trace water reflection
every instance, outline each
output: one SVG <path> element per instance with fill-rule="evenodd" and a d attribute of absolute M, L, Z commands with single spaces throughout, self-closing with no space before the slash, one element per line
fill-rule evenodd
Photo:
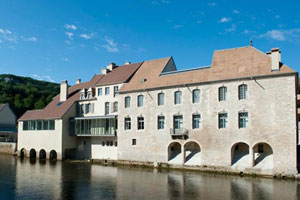
<path fill-rule="evenodd" d="M 0 188 L 1 198 L 6 199 L 112 199 L 212 199 L 241 199 L 245 200 L 260 199 L 299 199 L 300 186 L 298 182 L 290 181 L 281 181 L 270 179 L 251 178 L 247 177 L 242 178 L 233 176 L 226 176 L 175 171 L 166 172 L 166 171 L 109 167 L 94 165 L 87 163 L 50 162 L 45 160 L 16 159 L 12 157 L 0 155 Z"/>

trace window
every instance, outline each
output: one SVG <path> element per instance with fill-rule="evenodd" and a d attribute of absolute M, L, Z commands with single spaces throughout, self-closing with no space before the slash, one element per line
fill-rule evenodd
<path fill-rule="evenodd" d="M 113 105 L 113 112 L 118 112 L 118 102 L 114 102 Z"/>
<path fill-rule="evenodd" d="M 200 89 L 194 89 L 192 92 L 192 102 L 195 103 L 199 103 L 200 101 Z"/>
<path fill-rule="evenodd" d="M 55 121 L 54 120 L 50 120 L 49 123 L 49 130 L 55 130 Z"/>
<path fill-rule="evenodd" d="M 248 126 L 248 113 L 246 112 L 240 112 L 239 115 L 239 128 L 247 128 Z"/>
<path fill-rule="evenodd" d="M 136 106 L 141 107 L 142 107 L 144 103 L 144 96 L 143 95 L 139 95 L 138 98 L 138 105 Z"/>
<path fill-rule="evenodd" d="M 248 89 L 246 84 L 243 84 L 238 87 L 239 91 L 239 100 L 247 99 L 248 93 Z"/>
<path fill-rule="evenodd" d="M 144 117 L 139 117 L 137 118 L 138 124 L 137 130 L 138 129 L 139 130 L 143 130 L 144 128 Z"/>
<path fill-rule="evenodd" d="M 102 88 L 98 88 L 98 96 L 102 96 Z"/>
<path fill-rule="evenodd" d="M 158 96 L 158 106 L 164 105 L 164 101 L 165 95 L 164 93 L 159 93 Z"/>
<path fill-rule="evenodd" d="M 91 112 L 91 104 L 89 103 L 84 105 L 86 105 L 85 115 L 86 114 Z"/>
<path fill-rule="evenodd" d="M 92 92 L 89 92 L 88 95 L 88 99 L 91 99 L 93 97 Z"/>
<path fill-rule="evenodd" d="M 227 87 L 223 86 L 219 88 L 219 101 L 226 101 L 227 97 Z"/>
<path fill-rule="evenodd" d="M 226 128 L 227 126 L 228 121 L 228 117 L 227 113 L 219 113 L 219 129 Z"/>
<path fill-rule="evenodd" d="M 84 114 L 85 109 L 84 108 L 84 104 L 81 104 L 80 107 L 80 114 Z"/>
<path fill-rule="evenodd" d="M 157 120 L 157 124 L 158 130 L 164 129 L 165 127 L 165 117 L 163 116 L 158 116 Z"/>
<path fill-rule="evenodd" d="M 105 95 L 109 95 L 110 93 L 110 88 L 109 87 L 105 87 Z"/>
<path fill-rule="evenodd" d="M 118 93 L 118 86 L 114 86 L 114 98 Z"/>
<path fill-rule="evenodd" d="M 109 113 L 109 102 L 105 102 L 105 115 L 108 115 Z"/>
<path fill-rule="evenodd" d="M 130 103 L 131 99 L 128 95 L 126 98 L 125 96 L 125 108 L 129 108 L 130 107 Z"/>
<path fill-rule="evenodd" d="M 183 116 L 181 115 L 178 115 L 174 116 L 174 129 L 183 129 Z"/>
<path fill-rule="evenodd" d="M 49 127 L 48 123 L 49 125 L 48 120 L 44 120 L 42 126 L 43 131 L 44 130 L 48 130 L 49 129 L 48 125 Z"/>
<path fill-rule="evenodd" d="M 174 101 L 175 105 L 180 104 L 181 104 L 181 102 L 182 92 L 180 91 L 176 91 L 174 97 Z"/>
<path fill-rule="evenodd" d="M 38 120 L 37 123 L 37 130 L 42 130 L 42 121 Z"/>
<path fill-rule="evenodd" d="M 28 121 L 24 121 L 23 124 L 23 130 L 28 130 Z"/>
<path fill-rule="evenodd" d="M 126 117 L 124 120 L 124 129 L 126 130 L 130 130 L 131 128 L 131 118 L 130 117 Z"/>
<path fill-rule="evenodd" d="M 132 145 L 135 146 L 136 144 L 136 139 L 132 139 Z"/>
<path fill-rule="evenodd" d="M 82 93 L 80 95 L 80 100 L 81 100 L 85 99 L 85 95 L 86 94 Z"/>
<path fill-rule="evenodd" d="M 29 130 L 36 130 L 36 121 L 29 121 Z"/>
<path fill-rule="evenodd" d="M 195 129 L 199 129 L 201 125 L 201 115 L 199 114 L 194 114 L 192 117 L 193 122 L 192 123 L 192 128 Z"/>

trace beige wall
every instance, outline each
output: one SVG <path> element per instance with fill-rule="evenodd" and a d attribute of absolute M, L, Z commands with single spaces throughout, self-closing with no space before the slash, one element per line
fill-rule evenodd
<path fill-rule="evenodd" d="M 183 127 L 189 130 L 189 138 L 186 140 L 177 140 L 182 144 L 193 140 L 199 143 L 201 147 L 201 164 L 209 166 L 219 166 L 230 167 L 231 163 L 231 149 L 233 145 L 239 142 L 247 143 L 250 147 L 250 154 L 255 144 L 262 142 L 268 143 L 272 147 L 274 154 L 274 173 L 280 172 L 293 173 L 296 171 L 296 116 L 295 76 L 284 76 L 252 80 L 245 80 L 217 83 L 186 87 L 162 89 L 146 92 L 140 92 L 128 94 L 120 94 L 118 98 L 119 102 L 118 159 L 127 160 L 167 162 L 167 149 L 169 144 L 175 140 L 170 137 L 170 129 L 173 125 L 173 115 L 179 113 L 183 115 Z M 248 111 L 249 117 L 249 127 L 244 129 L 238 129 L 238 112 L 244 110 Z M 218 129 L 218 113 L 225 110 L 228 114 L 228 127 L 223 130 Z M 238 86 L 243 83 L 248 84 L 248 100 L 238 100 Z M 196 112 L 201 113 L 202 122 L 199 130 L 192 130 L 192 114 Z M 218 102 L 218 88 L 223 85 L 227 87 L 227 101 L 223 102 Z M 192 104 L 192 95 L 191 91 L 196 88 L 201 89 L 201 100 L 199 104 Z M 157 115 L 162 114 L 166 117 L 166 125 L 164 130 L 157 130 Z M 183 92 L 183 100 L 181 105 L 174 105 L 174 92 L 179 90 Z M 144 115 L 145 123 L 145 128 L 142 132 L 137 130 L 137 116 Z M 165 93 L 165 106 L 157 106 L 157 95 L 160 91 Z M 124 116 L 131 116 L 131 131 L 124 131 Z M 141 94 L 145 96 L 144 108 L 137 108 L 137 96 Z M 131 95 L 131 106 L 128 110 L 124 108 L 124 98 Z M 137 139 L 137 145 L 132 147 L 131 142 L 133 138 Z"/>

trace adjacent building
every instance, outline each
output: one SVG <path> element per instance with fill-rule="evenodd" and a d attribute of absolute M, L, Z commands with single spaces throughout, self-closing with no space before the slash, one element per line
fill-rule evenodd
<path fill-rule="evenodd" d="M 297 170 L 298 124 L 297 105 L 298 83 L 298 73 L 281 62 L 281 52 L 277 47 L 266 54 L 253 47 L 245 47 L 215 51 L 211 66 L 178 71 L 172 57 L 119 66 L 112 63 L 102 70 L 102 75 L 95 75 L 93 79 L 86 83 L 79 83 L 69 88 L 65 81 L 61 86 L 61 93 L 43 110 L 26 112 L 19 121 L 19 142 L 18 149 L 20 153 L 29 155 L 28 152 L 44 150 L 49 159 L 48 152 L 55 151 L 59 160 L 74 157 L 81 159 L 117 160 L 119 162 L 133 162 L 187 166 L 197 166 L 201 168 L 228 171 L 269 174 L 283 173 L 288 174 L 295 174 Z"/>
<path fill-rule="evenodd" d="M 16 118 L 15 114 L 14 113 L 11 109 L 9 105 L 10 104 L 0 104 L 0 142 L 16 142 L 17 138 Z"/>

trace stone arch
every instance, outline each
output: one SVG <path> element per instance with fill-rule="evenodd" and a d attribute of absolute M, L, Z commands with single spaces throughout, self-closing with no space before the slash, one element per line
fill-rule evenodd
<path fill-rule="evenodd" d="M 256 144 L 253 147 L 253 155 L 254 153 L 253 160 L 253 165 L 255 168 L 259 168 L 263 170 L 268 170 L 273 169 L 273 151 L 272 146 L 264 142 L 261 142 Z"/>
<path fill-rule="evenodd" d="M 180 143 L 176 141 L 172 142 L 168 145 L 168 162 L 172 164 L 181 164 L 183 163 L 182 156 L 182 150 L 181 146 L 182 147 Z"/>
<path fill-rule="evenodd" d="M 46 158 L 46 151 L 43 149 L 41 149 L 39 153 L 39 159 L 41 160 L 45 160 Z"/>
<path fill-rule="evenodd" d="M 240 170 L 251 167 L 252 165 L 251 157 L 249 149 L 250 149 L 248 144 L 244 142 L 238 142 L 234 144 L 233 143 L 231 150 L 231 166 Z"/>
<path fill-rule="evenodd" d="M 187 165 L 200 165 L 201 159 L 201 147 L 199 143 L 195 141 L 191 140 L 193 141 L 187 141 L 184 145 L 184 164 Z"/>
<path fill-rule="evenodd" d="M 36 158 L 36 150 L 35 149 L 31 149 L 29 155 L 30 158 Z"/>
<path fill-rule="evenodd" d="M 49 159 L 51 161 L 56 161 L 57 159 L 57 152 L 55 150 L 51 150 L 50 152 Z"/>
<path fill-rule="evenodd" d="M 20 151 L 20 157 L 23 158 L 27 156 L 27 152 L 25 148 L 22 148 Z"/>

